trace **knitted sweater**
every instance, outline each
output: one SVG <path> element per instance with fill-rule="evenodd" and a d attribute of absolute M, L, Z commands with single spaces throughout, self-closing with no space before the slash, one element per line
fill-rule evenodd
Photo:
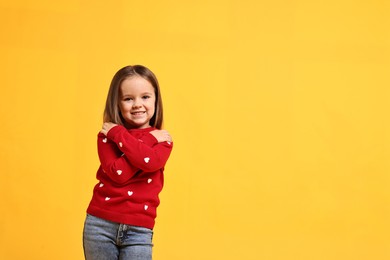
<path fill-rule="evenodd" d="M 101 164 L 97 172 L 97 178 L 99 181 L 94 188 L 92 199 L 87 210 L 87 213 L 106 220 L 129 225 L 140 226 L 153 229 L 155 223 L 156 213 L 156 209 L 160 202 L 158 196 L 163 186 L 163 171 L 172 149 L 172 142 L 166 142 L 158 143 L 157 139 L 149 132 L 156 129 L 151 127 L 142 129 L 129 129 L 119 125 L 114 127 L 108 132 L 107 136 L 101 133 L 98 134 L 98 153 Z"/>

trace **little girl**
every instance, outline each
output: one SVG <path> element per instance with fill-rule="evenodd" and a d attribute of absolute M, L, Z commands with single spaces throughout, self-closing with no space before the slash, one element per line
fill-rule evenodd
<path fill-rule="evenodd" d="M 113 77 L 108 94 L 104 114 L 104 124 L 98 135 L 98 153 L 100 161 L 100 166 L 97 172 L 98 182 L 93 191 L 93 196 L 87 210 L 87 215 L 84 226 L 83 239 L 85 258 L 89 260 L 103 259 L 108 260 L 119 259 L 140 260 L 152 259 L 152 239 L 157 207 L 159 203 L 159 194 L 163 186 L 163 171 L 172 149 L 172 140 L 168 132 L 161 129 L 163 121 L 163 106 L 158 82 L 154 74 L 146 67 L 139 65 L 122 67 Z"/>

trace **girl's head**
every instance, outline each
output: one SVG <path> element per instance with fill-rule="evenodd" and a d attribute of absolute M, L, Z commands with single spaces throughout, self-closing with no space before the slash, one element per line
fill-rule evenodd
<path fill-rule="evenodd" d="M 119 70 L 113 77 L 108 94 L 104 114 L 104 122 L 111 122 L 122 125 L 128 128 L 142 128 L 150 126 L 161 129 L 163 121 L 163 106 L 158 81 L 154 73 L 147 68 L 141 65 L 135 65 L 133 66 L 127 66 Z"/>

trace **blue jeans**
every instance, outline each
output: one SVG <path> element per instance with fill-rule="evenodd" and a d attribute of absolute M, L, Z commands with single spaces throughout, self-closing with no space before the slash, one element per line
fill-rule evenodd
<path fill-rule="evenodd" d="M 90 260 L 152 260 L 152 243 L 153 231 L 147 228 L 127 225 L 112 222 L 101 219 L 88 214 L 85 221 L 83 236 L 83 242 L 85 259 Z"/>

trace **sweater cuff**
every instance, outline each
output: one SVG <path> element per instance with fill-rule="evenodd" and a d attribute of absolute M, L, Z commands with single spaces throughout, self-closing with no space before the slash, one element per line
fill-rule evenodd
<path fill-rule="evenodd" d="M 147 133 L 142 139 L 147 143 L 151 145 L 154 145 L 158 143 L 158 141 L 151 133 Z"/>
<path fill-rule="evenodd" d="M 123 130 L 121 129 L 124 128 L 124 127 L 120 125 L 117 125 L 113 127 L 108 131 L 107 136 L 109 139 L 114 140 L 116 135 Z"/>

